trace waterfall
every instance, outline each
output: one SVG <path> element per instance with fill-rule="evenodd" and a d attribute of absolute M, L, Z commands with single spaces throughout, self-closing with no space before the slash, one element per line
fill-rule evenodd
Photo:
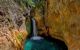
<path fill-rule="evenodd" d="M 33 30 L 32 29 L 33 34 L 32 32 L 33 36 L 30 38 L 33 40 L 37 40 L 44 39 L 36 34 L 38 34 L 36 23 L 36 22 L 34 18 L 30 19 L 32 20 L 32 24 Z"/>
<path fill-rule="evenodd" d="M 38 34 L 37 30 L 36 23 L 34 18 L 32 18 L 33 30 L 33 36 L 37 36 L 37 32 Z"/>

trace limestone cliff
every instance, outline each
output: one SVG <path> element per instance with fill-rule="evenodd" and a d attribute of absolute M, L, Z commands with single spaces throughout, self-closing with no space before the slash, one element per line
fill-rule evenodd
<path fill-rule="evenodd" d="M 40 8 L 41 7 L 37 8 L 34 9 L 35 15 L 34 15 L 37 22 L 38 29 L 39 33 L 39 35 L 43 35 L 48 36 L 49 33 L 50 35 L 50 36 L 54 38 L 59 39 L 65 42 L 68 47 L 69 50 L 80 50 L 80 22 L 79 24 L 80 20 L 80 1 L 78 0 L 45 0 L 43 4 L 44 4 L 44 6 Z M 26 12 L 25 11 L 29 13 L 26 9 L 27 9 L 26 5 L 25 4 L 25 0 L 0 0 L 0 50 L 21 50 L 19 49 L 23 50 L 23 43 L 26 38 L 28 34 L 27 30 L 28 32 L 29 30 L 27 29 L 26 31 L 26 27 L 30 26 L 28 25 L 29 26 L 25 25 L 26 24 L 24 23 L 29 24 L 29 20 L 25 20 L 27 19 L 22 15 Z M 48 31 L 48 35 L 47 33 Z"/>
<path fill-rule="evenodd" d="M 50 34 L 54 36 L 52 37 L 58 37 L 64 40 L 67 45 L 69 49 L 70 50 L 79 50 L 80 48 L 80 22 L 79 24 L 80 20 L 80 1 L 78 0 L 55 0 L 57 1 L 53 0 L 48 0 L 49 5 L 48 6 L 48 13 L 47 20 L 49 21 L 45 21 L 49 23 L 48 24 L 50 28 Z"/>
<path fill-rule="evenodd" d="M 20 47 L 22 50 L 23 46 L 21 45 L 23 45 L 22 41 L 24 40 L 27 34 L 26 28 L 25 25 L 25 18 L 23 16 L 23 9 L 15 2 L 13 1 L 15 0 L 0 0 L 0 50 L 20 50 Z"/>
<path fill-rule="evenodd" d="M 44 17 L 45 21 L 45 22 L 47 26 L 49 29 L 49 33 L 52 37 L 60 39 L 64 41 L 67 45 L 69 50 L 79 50 L 80 48 L 80 22 L 79 24 L 80 20 L 80 1 L 78 0 L 46 0 L 47 4 L 46 7 L 48 8 L 45 8 L 46 12 L 45 13 L 45 19 Z M 39 24 L 38 24 L 39 26 L 41 25 Z"/>

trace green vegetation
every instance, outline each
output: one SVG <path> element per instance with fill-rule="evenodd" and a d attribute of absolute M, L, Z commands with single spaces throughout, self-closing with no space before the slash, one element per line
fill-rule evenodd
<path fill-rule="evenodd" d="M 19 33 L 19 35 L 17 37 L 20 42 L 22 39 L 22 33 Z"/>
<path fill-rule="evenodd" d="M 45 1 L 43 0 L 13 0 L 18 3 L 18 5 L 22 6 L 26 6 L 27 8 L 28 5 L 32 7 L 41 8 L 44 6 Z"/>

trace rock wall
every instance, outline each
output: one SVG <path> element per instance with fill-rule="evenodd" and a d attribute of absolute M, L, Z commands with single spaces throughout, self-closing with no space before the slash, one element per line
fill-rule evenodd
<path fill-rule="evenodd" d="M 47 5 L 45 9 L 46 9 L 45 15 L 46 13 L 44 20 L 45 18 L 45 23 L 46 23 L 49 29 L 49 34 L 53 37 L 64 41 L 67 45 L 69 50 L 80 50 L 80 22 L 79 24 L 80 20 L 80 1 L 78 0 L 45 0 L 47 1 Z M 38 25 L 40 26 L 40 22 Z M 44 28 L 43 30 L 45 31 Z"/>
<path fill-rule="evenodd" d="M 80 50 L 80 22 L 79 24 L 80 20 L 80 1 L 78 0 L 46 0 L 45 6 L 44 10 L 45 9 L 44 19 L 40 18 L 43 17 L 39 14 L 41 14 L 39 10 L 40 9 L 36 10 L 36 16 L 35 14 L 36 18 L 36 19 L 38 23 L 38 27 L 41 34 L 45 34 L 47 36 L 46 32 L 47 33 L 48 30 L 48 33 L 54 38 L 55 38 L 59 39 L 65 42 L 68 47 L 69 50 Z M 46 25 L 48 28 L 48 29 L 47 31 L 45 27 Z M 45 25 L 44 23 L 45 20 Z"/>
<path fill-rule="evenodd" d="M 23 11 L 22 7 L 21 7 L 15 2 L 13 1 L 15 0 L 0 0 L 0 50 L 23 50 L 23 42 L 25 38 L 27 35 L 27 33 L 25 23 L 25 18 L 23 16 Z"/>

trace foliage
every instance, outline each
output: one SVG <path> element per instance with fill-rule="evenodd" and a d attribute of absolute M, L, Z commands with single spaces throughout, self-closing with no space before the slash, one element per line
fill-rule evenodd
<path fill-rule="evenodd" d="M 42 8 L 43 5 L 44 7 L 44 0 L 13 0 L 16 2 L 20 5 L 25 5 L 26 7 L 29 6 L 38 8 Z"/>
<path fill-rule="evenodd" d="M 37 8 L 42 8 L 44 6 L 45 2 L 44 0 L 33 0 L 33 1 L 35 4 Z"/>
<path fill-rule="evenodd" d="M 19 35 L 17 37 L 20 42 L 22 39 L 22 33 L 19 33 Z"/>

